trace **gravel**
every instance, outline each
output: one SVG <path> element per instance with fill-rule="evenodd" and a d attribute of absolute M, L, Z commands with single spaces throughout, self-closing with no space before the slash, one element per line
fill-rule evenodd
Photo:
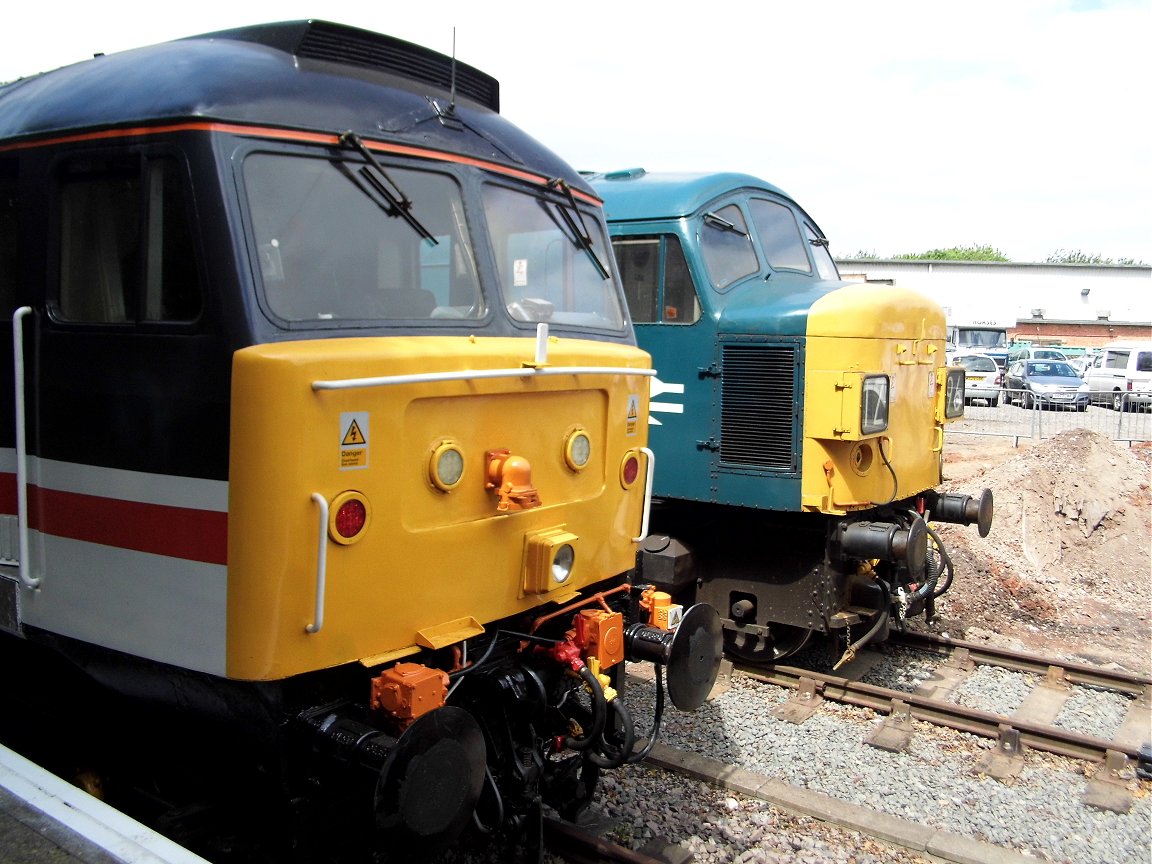
<path fill-rule="evenodd" d="M 925 825 L 1021 852 L 1038 860 L 1086 864 L 1148 861 L 1152 806 L 1152 782 L 1128 779 L 1136 798 L 1128 815 L 1092 809 L 1081 802 L 1088 777 L 1098 766 L 1027 750 L 1022 770 L 1009 784 L 974 772 L 977 760 L 995 746 L 991 741 L 916 721 L 914 737 L 905 752 L 890 753 L 862 743 L 881 720 L 867 710 L 827 702 L 809 719 L 799 726 L 772 717 L 771 708 L 787 699 L 791 692 L 735 673 L 728 690 L 693 714 L 667 712 L 661 742 L 755 771 L 778 780 Z M 906 862 L 926 860 L 849 832 L 783 814 L 766 803 L 737 796 L 658 770 L 640 766 L 606 775 L 597 801 L 600 817 L 617 825 L 614 837 L 637 846 L 648 836 L 662 836 L 694 854 L 698 861 L 817 862 Z M 955 694 L 965 703 L 988 710 L 1011 710 L 1026 694 L 1035 677 L 979 666 Z M 1086 734 L 1108 737 L 1123 719 L 1127 697 L 1076 692 L 1063 711 L 1059 722 Z M 635 717 L 648 718 L 651 684 L 641 683 L 627 691 Z M 891 679 L 871 682 L 892 687 L 909 669 L 893 663 Z M 885 678 L 879 666 L 868 677 Z"/>

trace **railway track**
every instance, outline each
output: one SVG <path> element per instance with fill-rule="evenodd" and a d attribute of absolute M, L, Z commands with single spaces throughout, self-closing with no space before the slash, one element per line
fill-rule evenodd
<path fill-rule="evenodd" d="M 884 723 L 871 734 L 866 743 L 895 753 L 903 749 L 913 736 L 912 722 L 918 720 L 998 741 L 997 747 L 986 755 L 977 770 L 1001 780 L 1013 777 L 1022 767 L 1024 747 L 1103 765 L 1103 769 L 1095 772 L 1090 804 L 1123 813 L 1131 803 L 1121 778 L 1129 775 L 1133 766 L 1142 771 L 1152 769 L 1147 748 L 1152 736 L 1152 678 L 926 634 L 892 634 L 889 643 L 937 655 L 942 659 L 934 674 L 912 692 L 879 686 L 861 681 L 879 658 L 874 652 L 864 652 L 835 675 L 789 665 L 755 666 L 737 663 L 733 667 L 753 679 L 794 690 L 794 695 L 772 712 L 780 719 L 801 724 L 825 699 L 869 709 L 886 716 Z M 1010 715 L 961 705 L 949 697 L 980 664 L 1038 676 L 1041 680 Z M 1131 698 L 1126 717 L 1110 739 L 1087 735 L 1056 725 L 1057 716 L 1076 687 L 1087 687 L 1091 693 L 1117 692 Z"/>
<path fill-rule="evenodd" d="M 548 817 L 543 822 L 543 836 L 545 847 L 551 852 L 563 858 L 569 864 L 667 864 L 668 858 L 657 854 L 651 854 L 645 849 L 633 850 L 610 841 L 567 822 Z"/>

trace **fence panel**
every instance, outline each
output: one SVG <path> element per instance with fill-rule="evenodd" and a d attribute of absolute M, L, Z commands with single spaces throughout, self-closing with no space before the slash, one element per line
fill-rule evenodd
<path fill-rule="evenodd" d="M 1010 436 L 1016 438 L 1049 438 L 1063 431 L 1080 428 L 1089 429 L 1119 442 L 1152 441 L 1152 414 L 1149 402 L 1136 399 L 1148 399 L 1146 394 L 1135 397 L 1127 393 L 1120 394 L 1121 411 L 1112 407 L 1116 393 L 1093 392 L 1087 409 L 1080 411 L 1070 404 L 1051 405 L 1034 402 L 1031 407 L 1023 407 L 1027 400 L 1022 393 L 1004 390 L 996 407 L 980 402 L 966 406 L 964 418 L 946 426 L 948 433 Z"/>

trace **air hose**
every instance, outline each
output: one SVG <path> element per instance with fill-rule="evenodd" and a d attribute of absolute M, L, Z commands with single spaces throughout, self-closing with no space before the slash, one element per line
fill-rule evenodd
<path fill-rule="evenodd" d="M 577 673 L 589 688 L 592 698 L 593 719 L 591 727 L 585 736 L 578 738 L 570 736 L 564 739 L 565 746 L 571 749 L 581 751 L 600 739 L 606 724 L 607 714 L 607 704 L 602 687 L 598 678 L 587 666 L 582 666 Z"/>
<path fill-rule="evenodd" d="M 876 583 L 880 587 L 882 596 L 874 622 L 868 631 L 860 638 L 848 645 L 839 661 L 833 666 L 834 670 L 853 660 L 859 648 L 871 641 L 887 622 L 890 614 L 891 596 L 890 589 L 885 581 L 877 578 Z"/>

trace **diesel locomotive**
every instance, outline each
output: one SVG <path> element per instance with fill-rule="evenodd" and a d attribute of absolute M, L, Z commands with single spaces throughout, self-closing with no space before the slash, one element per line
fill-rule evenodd
<path fill-rule="evenodd" d="M 10 322 L 0 338 L 6 384 L 0 392 L 0 642 L 9 712 L 67 728 L 56 742 L 92 744 L 72 757 L 91 788 L 132 790 L 173 833 L 199 842 L 194 823 L 209 806 L 187 792 L 195 782 L 282 841 L 270 860 L 290 860 L 298 823 L 337 824 L 398 859 L 435 854 L 468 831 L 520 828 L 533 849 L 544 804 L 572 819 L 593 795 L 600 772 L 646 756 L 658 732 L 665 693 L 680 710 L 699 707 L 715 679 L 723 647 L 718 613 L 705 603 L 686 608 L 632 577 L 651 508 L 652 456 L 647 446 L 650 357 L 636 346 L 598 199 L 578 172 L 500 115 L 498 81 L 452 57 L 382 35 L 324 21 L 296 21 L 212 33 L 96 58 L 0 86 L 0 301 Z M 624 699 L 626 662 L 656 666 L 655 715 L 634 718 Z M 190 763 L 179 786 L 151 778 L 151 768 Z"/>
<path fill-rule="evenodd" d="M 675 596 L 708 602 L 721 612 L 726 651 L 749 662 L 772 662 L 797 652 L 817 633 L 828 635 L 843 660 L 916 615 L 933 616 L 934 602 L 953 582 L 953 566 L 931 520 L 976 525 L 982 537 L 990 530 L 994 507 L 989 489 L 976 496 L 940 492 L 945 425 L 964 414 L 964 371 L 945 366 L 946 318 L 937 303 L 895 285 L 842 282 L 822 230 L 793 199 L 769 183 L 741 173 L 663 174 L 635 169 L 587 176 L 603 202 L 638 342 L 653 358 L 649 441 L 657 456 L 651 533 L 641 555 L 643 577 Z"/>

